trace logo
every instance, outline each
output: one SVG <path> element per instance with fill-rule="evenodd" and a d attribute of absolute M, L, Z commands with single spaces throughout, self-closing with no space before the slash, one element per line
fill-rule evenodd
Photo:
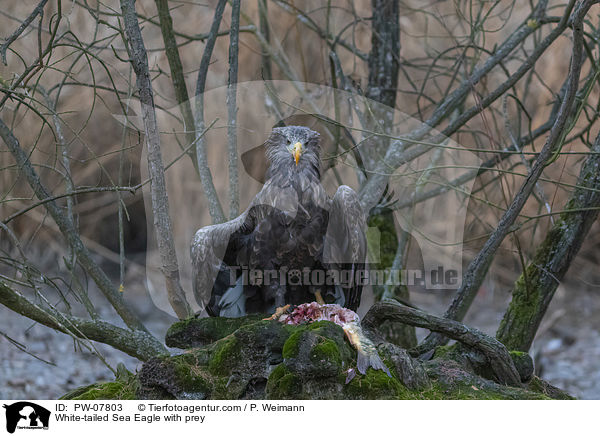
<path fill-rule="evenodd" d="M 6 428 L 9 433 L 14 433 L 16 429 L 48 429 L 51 412 L 43 407 L 31 402 L 18 402 L 11 405 L 2 405 L 6 410 Z"/>

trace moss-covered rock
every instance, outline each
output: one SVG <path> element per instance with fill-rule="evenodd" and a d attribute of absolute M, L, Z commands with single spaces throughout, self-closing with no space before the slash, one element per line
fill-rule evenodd
<path fill-rule="evenodd" d="M 566 394 L 535 377 L 531 379 L 528 357 L 525 353 L 511 353 L 524 381 L 527 376 L 532 380 L 521 389 L 500 385 L 486 376 L 485 359 L 462 345 L 439 347 L 431 360 L 424 362 L 414 359 L 402 348 L 388 342 L 378 345 L 380 355 L 391 372 L 391 377 L 381 370 L 368 369 L 365 375 L 356 372 L 356 350 L 349 344 L 341 327 L 326 321 L 305 325 L 291 326 L 253 316 L 235 320 L 219 318 L 185 321 L 177 324 L 169 330 L 170 337 L 185 351 L 181 354 L 157 357 L 145 362 L 138 374 L 134 375 L 121 368 L 115 381 L 82 387 L 65 395 L 63 399 L 413 399 L 530 399 L 571 398 Z"/>
<path fill-rule="evenodd" d="M 528 353 L 520 351 L 510 351 L 510 355 L 520 376 L 522 382 L 527 382 L 531 380 L 534 374 L 534 363 L 532 357 Z"/>
<path fill-rule="evenodd" d="M 536 376 L 533 376 L 529 382 L 527 386 L 530 391 L 537 392 L 554 399 L 565 400 L 572 400 L 576 399 L 576 398 L 550 384 Z"/>
<path fill-rule="evenodd" d="M 116 400 L 127 400 L 136 399 L 138 390 L 140 386 L 138 378 L 130 372 L 120 363 L 117 368 L 117 375 L 115 381 L 94 384 L 80 387 L 67 393 L 60 398 L 62 400 L 97 400 L 101 399 Z"/>
<path fill-rule="evenodd" d="M 437 358 L 425 363 L 427 374 L 431 382 L 430 388 L 421 392 L 420 398 L 427 399 L 550 399 L 550 397 L 545 395 L 522 388 L 516 388 L 498 384 L 493 381 L 480 376 L 466 369 L 455 360 L 445 360 Z"/>
<path fill-rule="evenodd" d="M 232 333 L 244 325 L 250 323 L 257 321 L 265 317 L 265 315 L 251 315 L 251 316 L 239 318 L 217 318 L 213 317 L 203 318 L 192 318 L 174 323 L 167 331 L 165 339 L 166 345 L 170 347 L 184 349 L 203 346 L 214 342 Z"/>
<path fill-rule="evenodd" d="M 269 398 L 274 399 L 289 399 L 299 397 L 302 393 L 302 381 L 300 377 L 288 369 L 283 363 L 274 368 L 268 379 L 266 386 L 266 393 Z"/>
<path fill-rule="evenodd" d="M 345 339 L 343 329 L 335 324 L 325 321 L 321 321 L 307 326 L 298 328 L 285 342 L 282 355 L 286 366 L 304 379 L 336 377 L 349 367 L 355 357 L 352 347 Z"/>

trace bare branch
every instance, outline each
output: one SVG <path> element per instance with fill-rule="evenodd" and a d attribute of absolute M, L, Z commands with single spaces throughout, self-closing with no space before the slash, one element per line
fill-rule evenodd
<path fill-rule="evenodd" d="M 537 250 L 533 259 L 516 282 L 512 293 L 512 299 L 497 332 L 497 339 L 511 349 L 524 351 L 528 351 L 550 302 L 560 282 L 564 277 L 598 215 L 600 210 L 600 135 L 598 135 L 591 151 L 596 154 L 590 154 L 582 166 L 576 187 L 571 194 L 561 218 L 549 231 L 544 241 Z"/>
<path fill-rule="evenodd" d="M 215 12 L 208 38 L 206 42 L 199 69 L 195 93 L 196 99 L 195 117 L 196 145 L 196 153 L 197 165 L 201 182 L 208 202 L 209 212 L 213 223 L 221 223 L 226 221 L 225 216 L 216 191 L 207 158 L 206 149 L 206 140 L 204 136 L 205 127 L 204 112 L 204 94 L 208 70 L 223 14 L 227 0 L 219 0 Z"/>
<path fill-rule="evenodd" d="M 87 320 L 70 315 L 63 314 L 51 315 L 48 311 L 32 302 L 18 292 L 10 288 L 4 283 L 0 281 L 0 303 L 12 310 L 37 322 L 58 331 L 84 339 L 91 340 L 107 344 L 141 360 L 147 360 L 158 355 L 168 353 L 165 347 L 147 332 L 127 330 L 101 320 Z"/>
<path fill-rule="evenodd" d="M 497 226 L 481 250 L 470 263 L 463 277 L 462 284 L 445 315 L 448 319 L 462 320 L 473 301 L 483 281 L 495 254 L 501 243 L 510 231 L 548 162 L 560 146 L 560 140 L 574 101 L 578 88 L 580 74 L 583 61 L 583 21 L 588 11 L 598 0 L 585 0 L 580 2 L 574 10 L 572 19 L 573 33 L 573 47 L 566 91 L 557 118 L 543 147 L 531 168 L 529 173 L 509 207 L 501 218 Z M 422 350 L 432 349 L 437 345 L 448 341 L 440 335 L 430 335 L 420 346 Z"/>
<path fill-rule="evenodd" d="M 513 50 L 535 31 L 537 27 L 528 25 L 528 18 L 521 25 L 506 41 L 501 44 L 490 58 L 480 67 L 476 68 L 470 76 L 453 92 L 449 95 L 438 105 L 430 118 L 424 122 L 422 126 L 414 130 L 398 141 L 393 141 L 386 154 L 384 161 L 375 169 L 374 174 L 360 192 L 361 203 L 364 210 L 369 210 L 376 204 L 384 189 L 390 174 L 390 168 L 394 169 L 429 151 L 431 147 L 427 145 L 413 145 L 422 139 L 464 101 L 473 86 L 489 73 L 492 69 L 501 64 Z M 463 112 L 439 134 L 429 140 L 430 143 L 440 143 L 467 123 L 471 118 L 480 113 L 509 89 L 532 67 L 553 41 L 557 39 L 567 26 L 567 20 L 564 21 L 538 44 L 533 52 L 512 76 L 478 104 Z M 535 19 L 539 19 L 545 9 L 546 2 L 542 1 L 531 16 Z"/>
<path fill-rule="evenodd" d="M 126 324 L 134 330 L 147 331 L 136 315 L 126 306 L 121 294 L 107 276 L 92 258 L 90 253 L 82 242 L 76 229 L 55 201 L 48 201 L 43 204 L 56 223 L 64 237 L 68 242 L 82 267 L 86 270 Z M 17 139 L 5 123 L 0 118 L 0 135 L 10 151 L 38 199 L 42 202 L 51 197 L 48 191 L 33 168 L 28 156 L 21 147 Z"/>
<path fill-rule="evenodd" d="M 501 342 L 473 328 L 468 327 L 462 323 L 448 319 L 435 316 L 416 309 L 404 306 L 392 300 L 387 300 L 375 304 L 365 315 L 361 324 L 366 331 L 373 330 L 377 333 L 377 328 L 384 320 L 393 320 L 440 333 L 482 352 L 487 358 L 494 372 L 498 382 L 512 386 L 521 387 L 520 377 L 506 348 Z"/>
<path fill-rule="evenodd" d="M 240 17 L 240 0 L 232 0 L 232 13 L 229 52 L 229 68 L 227 93 L 228 125 L 227 131 L 228 145 L 229 169 L 229 215 L 230 219 L 236 218 L 239 214 L 239 182 L 238 165 L 237 142 L 237 92 L 238 70 L 239 33 Z"/>
<path fill-rule="evenodd" d="M 32 12 L 10 36 L 6 40 L 0 47 L 0 56 L 4 65 L 7 65 L 6 53 L 10 45 L 18 38 L 37 16 L 43 14 L 43 9 L 48 0 L 41 0 L 40 2 Z M 40 26 L 41 29 L 41 23 Z M 41 56 L 40 59 L 41 62 Z"/>
<path fill-rule="evenodd" d="M 82 188 L 62 194 L 50 196 L 14 213 L 2 221 L 3 224 L 7 224 L 16 218 L 25 214 L 35 208 L 58 199 L 65 198 L 70 198 L 77 195 L 90 193 L 105 192 L 111 192 L 126 191 L 133 194 L 138 187 L 126 187 L 117 186 L 115 187 L 102 187 Z"/>
<path fill-rule="evenodd" d="M 267 42 L 270 42 L 270 34 L 268 18 L 268 4 L 267 0 L 258 0 L 259 20 L 259 29 L 262 34 Z M 264 80 L 272 80 L 272 74 L 271 63 L 270 58 L 267 51 L 262 47 L 261 56 L 261 61 L 262 75 Z"/>
<path fill-rule="evenodd" d="M 137 78 L 137 86 L 139 93 L 146 141 L 148 149 L 148 167 L 151 179 L 151 194 L 154 224 L 163 273 L 165 277 L 169 301 L 176 314 L 180 319 L 187 318 L 192 312 L 180 283 L 179 270 L 173 236 L 172 225 L 169 213 L 169 208 L 164 171 L 161 153 L 160 139 L 155 110 L 152 86 L 149 73 L 147 56 L 135 10 L 134 0 L 120 0 L 126 31 L 131 50 L 132 65 Z"/>
<path fill-rule="evenodd" d="M 158 11 L 162 36 L 165 46 L 165 50 L 171 73 L 171 79 L 175 92 L 176 99 L 183 118 L 185 135 L 189 144 L 193 143 L 195 139 L 194 130 L 194 120 L 188 94 L 183 72 L 183 68 L 174 32 L 172 18 L 170 14 L 168 0 L 155 0 Z M 198 164 L 195 155 L 195 149 L 193 147 L 190 154 L 194 165 Z"/>

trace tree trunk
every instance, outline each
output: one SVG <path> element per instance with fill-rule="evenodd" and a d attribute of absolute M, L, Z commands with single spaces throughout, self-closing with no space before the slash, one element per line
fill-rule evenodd
<path fill-rule="evenodd" d="M 512 350 L 527 351 L 530 347 L 541 321 L 560 282 L 564 277 L 573 259 L 582 245 L 590 228 L 598 215 L 600 204 L 600 135 L 598 135 L 588 157 L 582 167 L 577 183 L 577 187 L 571 195 L 560 220 L 556 222 L 535 254 L 533 259 L 516 282 L 512 294 L 512 300 L 497 331 L 497 338 Z"/>
<path fill-rule="evenodd" d="M 389 134 L 392 126 L 397 89 L 400 51 L 399 12 L 399 0 L 372 0 L 372 10 L 373 16 L 372 25 L 371 48 L 368 63 L 369 71 L 367 97 L 386 106 L 372 108 L 375 119 L 371 120 L 375 131 Z M 398 236 L 395 225 L 393 212 L 382 212 L 369 218 L 368 225 L 378 227 L 381 236 L 380 257 L 381 262 L 374 266 L 378 268 L 387 269 L 391 268 L 398 246 Z M 389 319 L 381 329 L 389 342 L 399 345 L 405 348 L 413 348 L 416 344 L 416 333 L 414 327 Z M 368 140 L 368 147 L 373 148 L 367 157 L 367 167 L 371 170 L 375 168 L 379 159 L 385 152 L 389 145 L 389 140 L 384 137 Z M 409 292 L 405 286 L 399 286 L 394 291 L 396 295 L 405 301 L 409 301 Z M 379 295 L 385 293 L 382 286 L 374 286 L 375 293 Z"/>

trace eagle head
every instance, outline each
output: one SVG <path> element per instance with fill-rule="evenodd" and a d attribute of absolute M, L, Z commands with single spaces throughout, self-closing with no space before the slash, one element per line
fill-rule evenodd
<path fill-rule="evenodd" d="M 269 163 L 269 172 L 278 171 L 284 168 L 288 168 L 294 171 L 306 172 L 313 173 L 318 176 L 320 172 L 320 152 L 319 133 L 303 126 L 288 126 L 282 127 L 274 128 L 265 144 L 266 148 L 266 156 Z"/>

